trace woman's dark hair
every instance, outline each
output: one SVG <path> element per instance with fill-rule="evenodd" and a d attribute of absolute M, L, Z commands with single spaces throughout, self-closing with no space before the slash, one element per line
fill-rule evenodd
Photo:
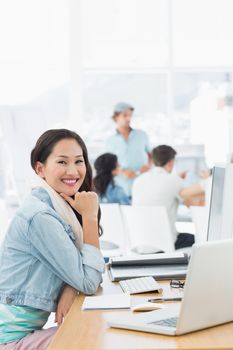
<path fill-rule="evenodd" d="M 76 133 L 67 129 L 52 129 L 48 130 L 41 135 L 37 141 L 35 146 L 31 152 L 31 165 L 35 172 L 36 164 L 38 161 L 44 164 L 51 153 L 52 153 L 53 149 L 58 142 L 64 139 L 73 139 L 77 141 L 83 152 L 83 156 L 86 167 L 86 175 L 82 185 L 79 190 L 79 192 L 84 191 L 93 191 L 92 176 L 92 169 L 88 159 L 88 154 L 86 146 L 84 142 L 80 136 Z M 82 218 L 80 214 L 74 210 L 73 210 L 75 214 L 81 225 L 82 225 Z M 101 213 L 99 208 L 98 215 L 98 222 L 100 221 Z M 99 233 L 101 236 L 102 230 L 99 225 Z"/>
<path fill-rule="evenodd" d="M 93 181 L 96 192 L 98 193 L 100 197 L 104 196 L 104 195 L 109 184 L 109 183 L 113 182 L 113 178 L 112 171 L 116 169 L 117 167 L 117 156 L 113 154 L 109 153 L 105 153 L 100 156 L 95 160 L 94 165 L 94 166 L 96 170 L 96 175 Z"/>
<path fill-rule="evenodd" d="M 171 160 L 175 158 L 176 154 L 176 151 L 171 147 L 167 145 L 160 145 L 152 150 L 152 155 L 154 163 L 157 166 L 163 167 L 164 166 Z"/>

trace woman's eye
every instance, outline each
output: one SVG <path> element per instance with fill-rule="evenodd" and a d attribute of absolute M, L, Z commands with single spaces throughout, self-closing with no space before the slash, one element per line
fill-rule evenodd
<path fill-rule="evenodd" d="M 63 160 L 59 161 L 58 160 L 58 164 L 66 165 L 67 164 L 66 161 L 61 161 Z M 77 164 L 82 163 L 85 161 L 83 160 L 78 160 L 74 163 Z"/>

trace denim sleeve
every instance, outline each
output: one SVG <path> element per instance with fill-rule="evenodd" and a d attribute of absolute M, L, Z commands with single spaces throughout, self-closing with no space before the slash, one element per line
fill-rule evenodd
<path fill-rule="evenodd" d="M 112 192 L 112 196 L 116 203 L 118 203 L 124 205 L 130 205 L 130 201 L 128 197 L 124 191 L 123 188 L 117 185 L 113 188 Z"/>
<path fill-rule="evenodd" d="M 56 275 L 63 281 L 76 289 L 86 294 L 94 294 L 102 280 L 102 274 L 104 271 L 104 260 L 99 250 L 95 247 L 85 243 L 80 251 L 77 249 L 59 221 L 49 213 L 41 212 L 34 216 L 29 226 L 28 234 L 28 238 L 31 244 L 31 254 L 37 258 L 41 263 L 45 265 Z"/>

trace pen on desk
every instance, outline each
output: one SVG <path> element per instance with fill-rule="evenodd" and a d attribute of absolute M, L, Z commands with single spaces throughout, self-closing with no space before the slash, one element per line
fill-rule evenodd
<path fill-rule="evenodd" d="M 170 298 L 159 298 L 149 299 L 148 302 L 156 302 L 171 301 L 181 301 L 182 299 L 182 297 L 172 297 Z"/>

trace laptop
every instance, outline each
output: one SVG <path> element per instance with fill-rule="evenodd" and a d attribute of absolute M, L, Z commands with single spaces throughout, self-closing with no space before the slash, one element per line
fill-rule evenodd
<path fill-rule="evenodd" d="M 179 335 L 233 321 L 233 280 L 232 276 L 233 256 L 233 240 L 222 240 L 195 244 L 193 247 L 185 284 L 182 302 L 177 304 L 167 304 L 167 308 L 163 309 L 139 314 L 135 314 L 115 316 L 109 316 L 106 323 L 111 327 L 148 332 L 174 336 Z"/>

